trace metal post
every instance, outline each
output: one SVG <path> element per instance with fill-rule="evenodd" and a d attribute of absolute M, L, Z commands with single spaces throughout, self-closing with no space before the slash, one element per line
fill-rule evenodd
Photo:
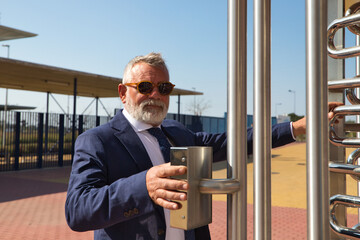
<path fill-rule="evenodd" d="M 78 126 L 78 134 L 79 136 L 82 132 L 83 134 L 83 122 L 84 124 L 83 118 L 84 120 L 83 115 L 79 115 Z"/>
<path fill-rule="evenodd" d="M 360 75 L 360 58 L 358 55 L 355 60 L 355 64 L 356 76 Z M 360 46 L 360 36 L 358 35 L 356 35 L 356 46 Z M 357 182 L 357 193 L 359 197 L 360 195 L 360 182 Z M 359 99 L 360 95 L 360 88 L 356 88 L 355 93 L 356 91 L 356 95 Z M 356 115 L 356 123 L 360 124 L 360 116 L 358 115 Z M 360 223 L 360 207 L 358 210 L 358 220 Z M 357 132 L 356 134 L 357 138 L 360 138 L 360 132 Z M 358 165 L 360 165 L 360 161 L 359 160 Z"/>
<path fill-rule="evenodd" d="M 328 73 L 328 81 L 338 81 L 345 78 L 345 59 L 335 59 L 331 57 L 327 57 L 328 63 L 327 62 Z M 329 181 L 329 195 L 332 196 L 338 194 L 346 194 L 346 175 L 334 172 L 330 172 Z M 345 1 L 328 1 L 328 17 L 327 25 L 331 24 L 336 19 L 342 18 L 344 14 Z M 329 154 L 328 158 L 331 163 L 344 163 L 345 153 L 345 148 L 329 144 Z M 345 103 L 345 94 L 344 90 L 330 89 L 328 91 L 328 100 L 331 101 L 341 102 Z M 347 226 L 347 217 L 345 205 L 337 205 L 335 215 L 338 223 L 344 226 Z M 344 49 L 345 29 L 340 28 L 334 37 L 337 47 Z M 334 126 L 335 130 L 343 137 L 345 132 L 344 127 L 344 121 L 339 118 L 339 123 Z M 338 235 L 331 231 L 329 239 L 339 239 Z"/>
<path fill-rule="evenodd" d="M 312 240 L 325 240 L 329 239 L 329 210 L 328 169 L 328 146 L 329 142 L 328 137 L 327 100 L 327 45 L 327 0 L 306 0 L 306 70 L 307 92 L 307 224 L 308 228 L 307 233 L 307 239 Z"/>
<path fill-rule="evenodd" d="M 96 117 L 98 117 L 98 105 L 99 97 L 96 97 Z"/>
<path fill-rule="evenodd" d="M 180 94 L 178 94 L 178 107 L 177 120 L 178 121 L 180 122 Z"/>
<path fill-rule="evenodd" d="M 3 137 L 2 135 L 3 139 L 2 142 L 3 148 L 5 148 L 6 136 L 6 127 L 7 117 L 7 113 L 8 97 L 8 90 L 6 87 L 5 97 L 4 114 L 3 131 Z"/>
<path fill-rule="evenodd" d="M 16 112 L 16 116 L 15 131 L 15 142 L 14 163 L 14 168 L 15 170 L 19 170 L 19 165 L 20 147 L 20 121 L 21 119 L 20 112 Z"/>
<path fill-rule="evenodd" d="M 64 142 L 64 114 L 60 114 L 59 117 L 59 142 L 58 159 L 58 166 L 62 167 L 63 165 L 63 158 L 64 150 L 63 152 Z"/>
<path fill-rule="evenodd" d="M 2 142 L 3 148 L 5 148 L 6 136 L 6 131 L 7 115 L 8 98 L 8 88 L 6 88 L 5 97 L 4 114 L 3 131 L 3 138 Z M 7 47 L 7 58 L 11 57 L 10 56 L 10 45 L 4 44 L 1 46 L 6 47 Z M 5 152 L 5 159 L 6 157 L 6 150 Z"/>
<path fill-rule="evenodd" d="M 227 149 L 228 169 L 227 178 L 238 179 L 240 182 L 240 191 L 232 194 L 228 194 L 227 207 L 227 238 L 235 240 L 247 240 L 247 138 L 246 126 L 247 114 L 247 39 L 247 0 L 228 0 L 228 111 L 227 126 L 228 140 Z"/>
<path fill-rule="evenodd" d="M 44 115 L 43 113 L 39 113 L 38 116 L 38 142 L 37 159 L 37 166 L 38 168 L 42 168 L 43 156 L 43 129 L 44 125 L 43 116 Z"/>
<path fill-rule="evenodd" d="M 271 239 L 271 99 L 271 95 L 270 52 L 270 18 L 270 0 L 254 0 L 254 154 L 254 239 Z"/>
<path fill-rule="evenodd" d="M 74 91 L 73 98 L 74 96 L 73 103 L 73 111 L 72 128 L 72 148 L 71 162 L 73 161 L 74 151 L 75 138 L 76 124 L 76 107 L 77 89 L 77 78 L 74 78 Z"/>
<path fill-rule="evenodd" d="M 46 158 L 48 151 L 48 133 L 49 117 L 49 94 L 51 93 L 47 92 L 47 102 L 46 106 L 45 123 L 45 139 L 44 146 L 45 158 Z"/>

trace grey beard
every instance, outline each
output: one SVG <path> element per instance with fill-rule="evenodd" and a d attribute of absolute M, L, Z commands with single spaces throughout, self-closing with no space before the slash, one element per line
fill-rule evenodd
<path fill-rule="evenodd" d="M 168 106 L 164 103 L 162 101 L 150 99 L 143 101 L 140 105 L 136 106 L 135 106 L 130 98 L 128 98 L 127 100 L 126 108 L 130 115 L 137 120 L 142 121 L 148 124 L 153 125 L 160 125 L 166 116 L 168 110 Z M 158 106 L 162 108 L 161 110 L 155 109 L 148 107 L 149 105 Z"/>

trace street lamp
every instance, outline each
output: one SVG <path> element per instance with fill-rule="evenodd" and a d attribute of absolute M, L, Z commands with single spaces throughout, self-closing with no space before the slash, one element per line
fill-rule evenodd
<path fill-rule="evenodd" d="M 294 94 L 294 114 L 296 114 L 296 91 L 294 90 L 289 90 L 287 91 Z"/>

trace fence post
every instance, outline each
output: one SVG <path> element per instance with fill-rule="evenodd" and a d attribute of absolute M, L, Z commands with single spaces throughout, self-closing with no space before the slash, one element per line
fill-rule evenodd
<path fill-rule="evenodd" d="M 96 116 L 96 126 L 99 126 L 100 124 L 100 116 Z"/>
<path fill-rule="evenodd" d="M 78 131 L 78 135 L 80 135 L 83 131 L 83 115 L 79 115 L 79 122 Z"/>
<path fill-rule="evenodd" d="M 43 113 L 39 113 L 38 116 L 38 147 L 37 156 L 38 154 L 37 162 L 37 166 L 38 168 L 42 168 L 42 164 L 43 148 L 43 127 L 44 123 L 43 118 L 44 114 Z"/>
<path fill-rule="evenodd" d="M 58 166 L 62 167 L 63 165 L 63 158 L 64 150 L 63 152 L 64 140 L 64 114 L 60 114 L 59 117 L 59 136 L 58 159 Z"/>
<path fill-rule="evenodd" d="M 20 146 L 20 112 L 16 112 L 16 117 L 15 134 L 15 157 L 14 168 L 15 170 L 19 170 L 19 164 Z"/>

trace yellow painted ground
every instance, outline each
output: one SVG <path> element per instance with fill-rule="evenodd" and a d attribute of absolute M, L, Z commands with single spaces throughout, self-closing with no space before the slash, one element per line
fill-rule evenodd
<path fill-rule="evenodd" d="M 284 147 L 278 148 L 272 150 L 272 206 L 276 206 L 298 208 L 306 209 L 306 143 L 295 143 Z M 252 162 L 247 165 L 248 167 L 248 203 L 253 204 L 253 164 Z M 221 169 L 213 171 L 213 178 L 226 178 L 226 163 L 222 162 L 214 164 L 214 168 Z M 347 194 L 352 195 L 357 195 L 357 190 L 356 182 L 349 176 L 347 176 Z M 214 195 L 212 199 L 217 200 L 226 201 L 226 195 Z M 350 213 L 356 213 L 358 210 L 352 209 Z M 347 149 L 347 156 L 353 149 Z"/>

